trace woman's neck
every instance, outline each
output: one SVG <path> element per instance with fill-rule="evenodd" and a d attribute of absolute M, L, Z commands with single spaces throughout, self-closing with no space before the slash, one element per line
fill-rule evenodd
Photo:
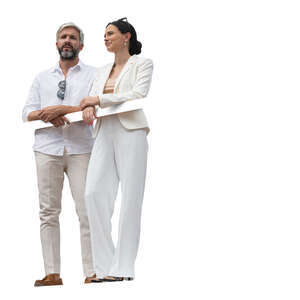
<path fill-rule="evenodd" d="M 130 55 L 127 49 L 123 48 L 123 49 L 115 53 L 115 57 L 114 64 L 116 66 L 120 66 L 125 65 L 128 60 L 130 57 Z"/>

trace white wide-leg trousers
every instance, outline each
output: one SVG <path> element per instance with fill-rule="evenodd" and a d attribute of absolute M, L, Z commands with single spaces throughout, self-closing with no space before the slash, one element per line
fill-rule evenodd
<path fill-rule="evenodd" d="M 59 217 L 61 210 L 61 201 L 64 178 L 64 172 L 68 176 L 71 192 L 74 200 L 77 214 L 79 218 L 80 228 L 81 248 L 83 268 L 85 276 L 90 276 L 94 274 L 89 226 L 88 218 L 85 205 L 84 197 L 86 177 L 90 154 L 69 155 L 65 152 L 63 156 L 56 156 L 35 152 L 37 171 L 39 193 L 40 211 L 40 232 L 45 270 L 46 274 L 55 273 L 60 273 L 60 234 Z"/>
<path fill-rule="evenodd" d="M 126 130 L 120 122 L 117 116 L 107 116 L 102 119 L 101 127 L 96 138 L 92 152 L 87 176 L 85 197 L 90 226 L 94 267 L 98 278 L 102 278 L 106 276 L 129 277 L 134 277 L 134 264 L 136 257 L 139 243 L 140 229 L 141 213 L 144 190 L 146 171 L 148 144 L 145 129 L 133 130 Z M 120 212 L 118 239 L 116 247 L 114 246 L 111 234 L 111 220 L 114 209 L 114 204 L 117 194 L 119 183 L 121 183 L 121 190 L 122 196 Z"/>

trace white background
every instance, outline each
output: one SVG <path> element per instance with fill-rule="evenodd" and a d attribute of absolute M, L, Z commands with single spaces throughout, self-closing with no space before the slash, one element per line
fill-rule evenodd
<path fill-rule="evenodd" d="M 0 271 L 1 299 L 62 299 L 66 298 L 99 299 L 221 299 L 299 299 L 300 264 L 299 217 L 300 145 L 299 141 L 300 119 L 299 89 L 300 73 L 300 12 L 299 1 L 254 0 L 250 1 L 118 1 L 36 1 L 2 1 L 0 9 L 1 45 L 1 148 Z M 39 72 L 53 66 L 59 58 L 55 48 L 55 32 L 62 23 L 73 20 L 85 31 L 85 46 L 80 58 L 89 65 L 100 66 L 113 60 L 113 56 L 106 52 L 103 42 L 104 28 L 108 22 L 126 16 L 135 27 L 143 46 L 142 56 L 152 58 L 155 65 L 152 85 L 146 112 L 151 128 L 149 162 L 143 212 L 140 249 L 136 263 L 136 280 L 129 282 L 83 285 L 79 238 L 79 227 L 67 180 L 64 187 L 61 221 L 62 276 L 64 283 L 63 287 L 34 288 L 33 283 L 44 276 L 39 234 L 38 197 L 34 157 L 32 152 L 33 132 L 22 124 L 21 112 L 34 76 Z"/>

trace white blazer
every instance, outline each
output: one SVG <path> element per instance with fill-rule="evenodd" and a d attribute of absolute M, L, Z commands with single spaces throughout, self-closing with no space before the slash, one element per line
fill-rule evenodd
<path fill-rule="evenodd" d="M 90 96 L 99 96 L 101 103 L 104 107 L 140 98 L 146 97 L 150 87 L 152 77 L 153 65 L 152 60 L 133 55 L 128 60 L 115 82 L 114 93 L 110 94 L 103 94 L 103 89 L 113 67 L 113 62 L 98 69 L 96 76 L 91 89 Z M 129 130 L 146 128 L 147 134 L 150 130 L 147 121 L 146 117 L 142 109 L 118 114 L 117 115 L 122 125 Z M 97 134 L 101 124 L 101 118 L 98 118 L 94 133 Z"/>

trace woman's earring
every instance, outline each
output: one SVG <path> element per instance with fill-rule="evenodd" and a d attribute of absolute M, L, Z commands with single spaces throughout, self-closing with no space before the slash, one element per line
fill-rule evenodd
<path fill-rule="evenodd" d="M 126 40 L 124 43 L 124 46 L 128 45 L 127 44 Z"/>

